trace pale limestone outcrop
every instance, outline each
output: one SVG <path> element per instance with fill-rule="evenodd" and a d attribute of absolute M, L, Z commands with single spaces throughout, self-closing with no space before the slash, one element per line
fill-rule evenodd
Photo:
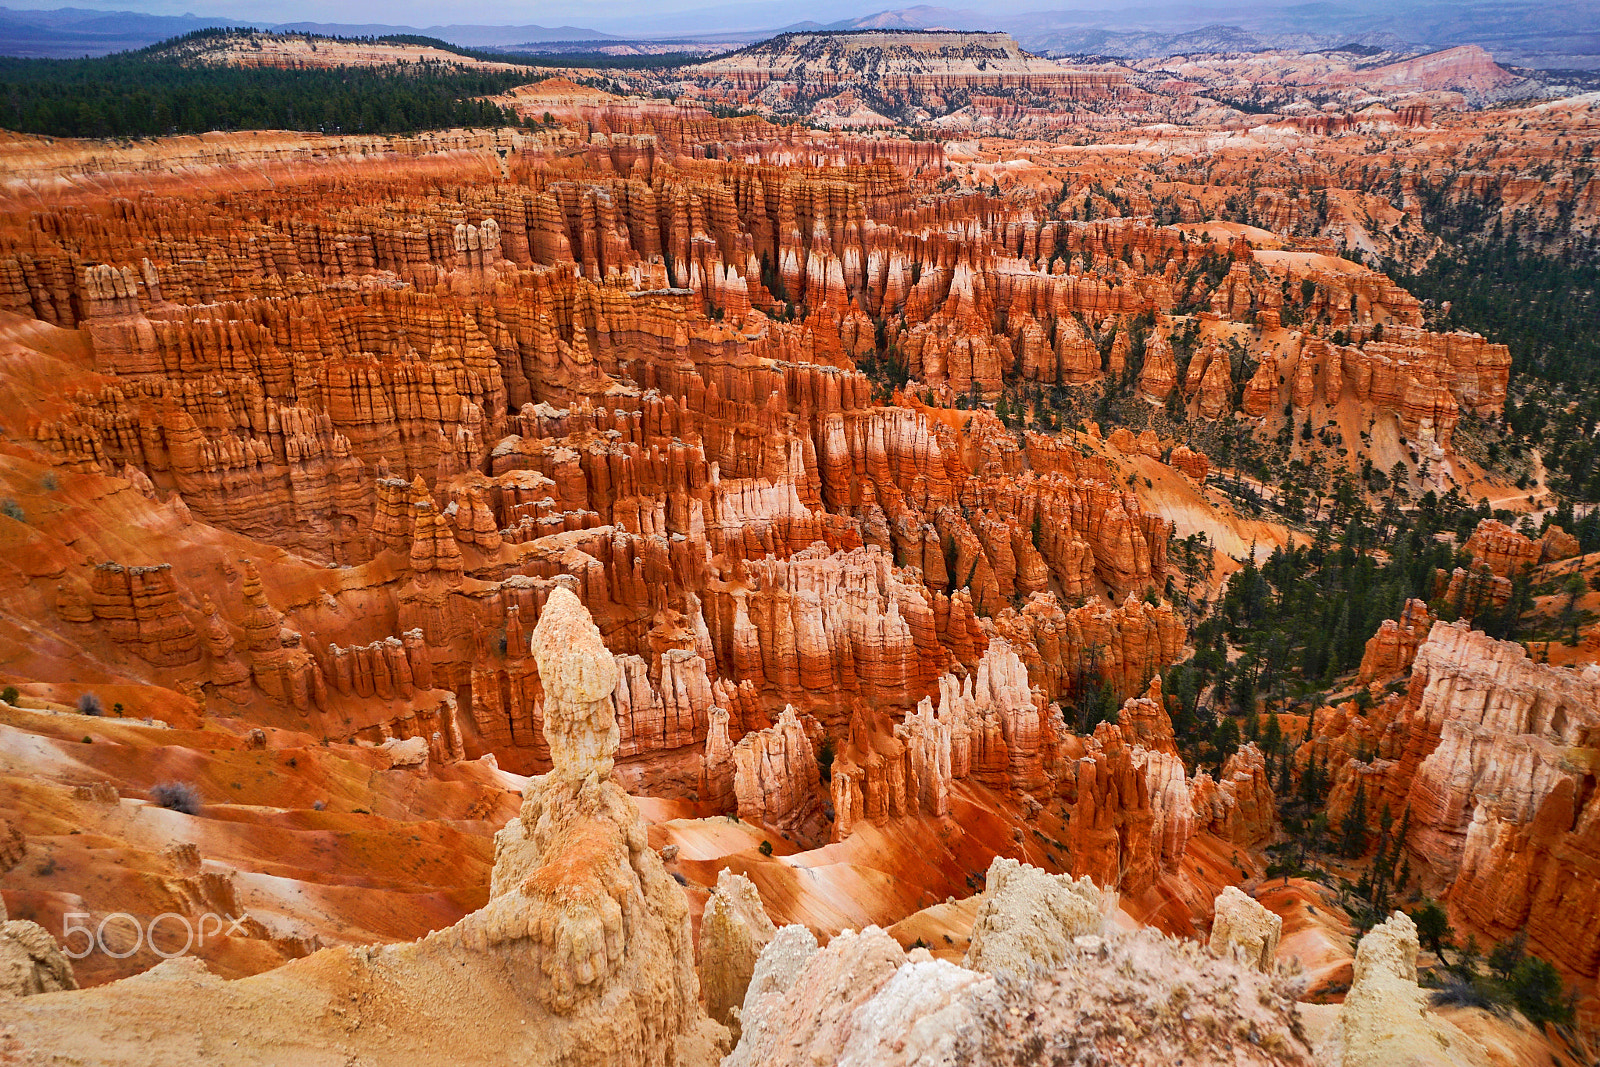
<path fill-rule="evenodd" d="M 855 1064 L 940 1062 L 935 1053 L 948 1050 L 956 1030 L 972 1020 L 972 1006 L 959 1002 L 958 993 L 971 987 L 993 983 L 987 976 L 929 957 L 925 950 L 912 960 L 890 936 L 874 925 L 861 932 L 843 931 L 821 951 L 811 951 L 789 983 L 769 982 L 757 998 L 755 984 L 745 1007 L 743 1037 L 722 1067 L 773 1067 L 816 1063 Z M 790 968 L 806 946 L 795 946 L 780 933 L 767 952 L 781 949 Z"/>
<path fill-rule="evenodd" d="M 445 950 L 523 958 L 531 969 L 518 980 L 526 995 L 544 1011 L 547 1040 L 571 1063 L 677 1064 L 695 1060 L 719 1040 L 716 1027 L 702 1014 L 684 897 L 648 844 L 644 823 L 634 803 L 610 775 L 619 743 L 611 696 L 618 670 L 587 611 L 568 588 L 553 589 L 531 638 L 545 691 L 544 728 L 554 765 L 550 773 L 530 781 L 520 817 L 497 834 L 489 903 L 457 924 L 411 947 L 412 951 Z"/>
<path fill-rule="evenodd" d="M 707 1012 L 713 1020 L 728 1025 L 735 1041 L 739 1035 L 738 1009 L 744 1002 L 758 958 L 777 932 L 764 910 L 756 887 L 747 877 L 725 868 L 719 872 L 716 888 L 707 901 L 702 917 L 698 943 L 701 984 Z"/>
<path fill-rule="evenodd" d="M 1086 937 L 1068 946 L 1058 962 L 1002 978 L 932 958 L 925 948 L 905 952 L 882 930 L 844 931 L 821 951 L 790 936 L 786 926 L 763 954 L 744 1011 L 744 1034 L 722 1067 L 908 1067 L 912 1065 L 1086 1062 L 1168 1067 L 1180 1061 L 1194 1067 L 1307 1066 L 1313 1061 L 1301 1037 L 1291 992 L 1275 978 L 1230 959 L 1217 959 L 1193 942 L 1169 938 L 1148 929 Z M 780 979 L 755 990 L 770 962 Z"/>
<path fill-rule="evenodd" d="M 1316 1050 L 1317 1062 L 1332 1067 L 1392 1067 L 1399 1063 L 1414 1067 L 1481 1067 L 1489 1062 L 1482 1047 L 1448 1022 L 1427 1013 L 1427 996 L 1417 983 L 1416 961 L 1419 948 L 1415 924 L 1403 912 L 1395 912 L 1389 920 L 1366 933 L 1357 948 L 1352 982 L 1336 1021 Z"/>
<path fill-rule="evenodd" d="M 1282 932 L 1282 919 L 1235 886 L 1227 886 L 1215 901 L 1213 922 L 1209 943 L 1210 951 L 1220 957 L 1237 956 L 1259 970 L 1270 972 Z"/>
<path fill-rule="evenodd" d="M 797 924 L 788 924 L 778 929 L 757 958 L 739 1014 L 742 1028 L 761 1027 L 783 1001 L 808 963 L 819 950 L 818 940 L 810 930 Z"/>
<path fill-rule="evenodd" d="M 605 648 L 593 621 L 572 590 L 563 586 L 553 590 L 532 633 L 531 647 L 545 692 L 544 732 L 549 745 L 554 775 L 580 782 L 606 779 L 612 771 L 621 736 L 610 699 L 617 683 L 618 669 L 615 660 Z"/>
<path fill-rule="evenodd" d="M 4 907 L 0 904 L 0 999 L 78 988 L 71 962 L 45 928 L 34 922 L 19 920 L 4 921 Z"/>
<path fill-rule="evenodd" d="M 388 759 L 390 768 L 426 770 L 430 753 L 427 739 L 419 736 L 406 739 L 390 739 L 378 746 Z"/>
<path fill-rule="evenodd" d="M 1105 926 L 1107 913 L 1115 909 L 1116 893 L 1101 891 L 1087 875 L 1075 881 L 1067 875 L 1055 875 L 998 855 L 991 863 L 964 962 L 968 968 L 993 974 L 1024 976 L 1037 967 L 1053 968 L 1062 962 L 1078 937 L 1099 934 Z"/>

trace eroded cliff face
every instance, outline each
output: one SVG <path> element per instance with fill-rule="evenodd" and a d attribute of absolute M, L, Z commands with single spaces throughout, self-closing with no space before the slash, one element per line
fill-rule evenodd
<path fill-rule="evenodd" d="M 1352 705 L 1323 714 L 1315 738 L 1302 752 L 1309 758 L 1327 758 L 1335 773 L 1328 809 L 1336 818 L 1348 810 L 1358 786 L 1365 786 L 1370 811 L 1410 812 L 1408 844 L 1413 856 L 1446 888 L 1450 907 L 1483 936 L 1500 940 L 1525 927 L 1535 951 L 1572 973 L 1588 977 L 1600 972 L 1600 942 L 1578 916 L 1589 914 L 1600 888 L 1595 861 L 1592 755 L 1600 732 L 1600 667 L 1564 668 L 1534 662 L 1522 645 L 1494 640 L 1462 623 L 1435 622 L 1415 651 L 1407 691 L 1360 715 Z M 1408 607 L 1409 622 L 1380 630 L 1368 655 L 1382 654 L 1421 617 Z"/>
<path fill-rule="evenodd" d="M 990 413 L 885 396 L 855 364 L 877 348 L 877 321 L 928 355 L 967 328 L 964 281 L 939 290 L 941 270 L 989 286 L 992 270 L 963 268 L 948 226 L 993 226 L 915 174 L 937 143 L 816 138 L 817 165 L 795 164 L 794 134 L 595 102 L 591 118 L 611 130 L 604 144 L 509 141 L 505 170 L 491 138 L 403 142 L 351 163 L 352 144 L 232 143 L 242 162 L 186 154 L 194 185 L 68 197 L 58 211 L 1 229 L 7 314 L 1 343 L 17 400 L 0 418 L 21 454 L 0 467 L 29 521 L 0 520 L 19 566 L 5 572 L 1 625 L 30 702 L 70 704 L 45 678 L 103 679 L 111 720 L 155 718 L 182 736 L 124 724 L 91 731 L 105 772 L 80 774 L 61 723 L 19 713 L 18 736 L 39 729 L 63 752 L 55 791 L 39 795 L 129 849 L 132 883 L 90 893 L 96 915 L 166 911 L 163 894 L 179 892 L 197 914 L 262 866 L 243 834 L 193 816 L 201 868 L 177 870 L 133 825 L 152 787 L 169 777 L 195 777 L 204 803 L 248 808 L 237 826 L 270 827 L 299 888 L 265 903 L 251 898 L 248 936 L 218 939 L 205 961 L 223 976 L 246 976 L 342 941 L 400 942 L 449 926 L 484 905 L 491 838 L 522 775 L 552 773 L 551 687 L 532 641 L 558 589 L 568 588 L 591 613 L 610 657 L 615 773 L 624 790 L 647 798 L 661 840 L 714 831 L 705 853 L 688 846 L 673 872 L 684 879 L 692 923 L 728 855 L 836 847 L 835 889 L 786 890 L 780 867 L 749 871 L 773 914 L 811 920 L 822 933 L 885 922 L 968 891 L 997 852 L 1149 896 L 1211 897 L 1181 862 L 1207 834 L 1234 841 L 1233 787 L 1190 778 L 1171 749 L 1170 725 L 1144 738 L 1077 737 L 1061 707 L 1097 686 L 1149 700 L 1149 680 L 1185 653 L 1185 614 L 1165 598 L 1174 525 L 1161 494 L 1170 484 L 1197 495 L 1208 463 L 1200 453 L 1153 434 L 1018 433 Z M 29 912 L 57 925 L 75 907 L 68 886 L 101 859 L 63 834 L 60 874 L 28 874 Z M 1104 339 L 1124 362 L 1136 357 L 1126 317 L 1078 319 L 1076 304 L 1038 320 L 1087 356 Z M 743 165 L 689 151 L 701 135 L 775 137 Z M 1198 494 L 1180 520 L 1233 531 L 1238 521 Z M 158 962 L 86 962 L 86 983 L 103 983 Z M 905 866 L 906 877 L 862 885 L 874 850 Z M 356 861 L 375 870 L 362 894 L 338 893 L 339 870 Z M 1189 906 L 1161 911 L 1172 930 L 1192 929 Z M 981 329 L 1010 346 L 993 307 Z M 427 901 L 391 920 L 400 896 Z M 616 888 L 609 867 L 585 885 Z"/>
<path fill-rule="evenodd" d="M 1582 673 L 1533 663 L 1520 646 L 1493 640 L 1460 624 L 1437 624 L 1413 667 L 1411 690 L 1421 689 L 1410 717 L 1409 753 L 1431 748 L 1418 763 L 1410 792 L 1415 817 L 1421 828 L 1416 847 L 1447 872 L 1456 868 L 1478 795 L 1496 796 L 1495 808 L 1517 822 L 1527 822 L 1562 777 L 1572 781 L 1575 771 L 1562 767 L 1573 750 L 1592 747 L 1594 729 L 1600 725 L 1600 673 L 1591 668 Z"/>
<path fill-rule="evenodd" d="M 1426 684 L 1416 714 L 1427 740 L 1437 727 L 1437 745 L 1418 764 L 1410 796 L 1422 830 L 1416 848 L 1454 881 L 1449 900 L 1476 926 L 1497 939 L 1526 927 L 1536 951 L 1571 972 L 1590 977 L 1600 972 L 1600 941 L 1581 919 L 1600 897 L 1600 869 L 1594 864 L 1596 819 L 1590 758 L 1600 739 L 1600 673 L 1594 666 L 1577 671 L 1531 663 L 1519 647 L 1440 627 L 1435 654 L 1413 672 L 1425 671 Z"/>

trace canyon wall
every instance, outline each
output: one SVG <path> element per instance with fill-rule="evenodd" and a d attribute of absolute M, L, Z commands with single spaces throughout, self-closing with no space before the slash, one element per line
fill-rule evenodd
<path fill-rule="evenodd" d="M 1567 668 L 1536 663 L 1521 645 L 1492 639 L 1462 623 L 1435 622 L 1414 652 L 1407 689 L 1360 715 L 1352 705 L 1320 715 L 1315 738 L 1301 748 L 1300 759 L 1326 760 L 1334 774 L 1328 809 L 1335 820 L 1348 811 L 1358 786 L 1365 788 L 1369 813 L 1409 814 L 1408 847 L 1414 859 L 1445 887 L 1450 907 L 1487 938 L 1498 940 L 1526 928 L 1531 949 L 1570 972 L 1590 978 L 1600 972 L 1600 943 L 1580 920 L 1600 892 L 1592 754 L 1600 741 L 1600 667 Z M 1425 617 L 1408 604 L 1406 622 L 1385 625 L 1369 646 L 1368 659 L 1390 664 Z"/>

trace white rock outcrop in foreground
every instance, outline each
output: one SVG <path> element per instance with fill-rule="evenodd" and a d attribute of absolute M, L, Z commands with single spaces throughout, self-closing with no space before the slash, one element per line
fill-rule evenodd
<path fill-rule="evenodd" d="M 1101 934 L 1108 911 L 1116 909 L 1116 893 L 1100 890 L 1087 875 L 1075 881 L 1066 875 L 1053 875 L 1018 861 L 996 856 L 987 873 L 985 891 L 974 922 L 964 966 L 991 974 L 1026 975 L 1034 968 L 1059 966 L 1073 950 L 1076 938 Z"/>
<path fill-rule="evenodd" d="M 1220 957 L 1237 956 L 1261 971 L 1271 971 L 1282 931 L 1282 919 L 1235 886 L 1227 886 L 1216 899 L 1213 924 L 1209 944 L 1210 950 Z"/>
<path fill-rule="evenodd" d="M 702 917 L 699 935 L 700 974 L 706 1008 L 714 1020 L 729 1026 L 736 1041 L 739 1033 L 737 1009 L 743 1004 L 759 957 L 777 931 L 765 912 L 755 885 L 745 876 L 725 868 L 719 872 L 716 888 L 707 901 Z"/>
<path fill-rule="evenodd" d="M 1005 860 L 996 860 L 979 914 L 983 941 L 974 933 L 974 956 L 1002 973 L 988 973 L 932 957 L 926 949 L 904 950 L 881 929 L 842 933 L 822 950 L 800 927 L 783 927 L 759 958 L 742 1013 L 743 1036 L 722 1067 L 908 1067 L 913 1064 L 1112 1063 L 1123 1065 L 1311 1065 L 1290 990 L 1273 977 L 1232 958 L 1218 959 L 1194 942 L 1171 939 L 1148 929 L 1133 933 L 1103 932 L 1103 897 L 1091 887 Z"/>
<path fill-rule="evenodd" d="M 1395 912 L 1389 920 L 1368 932 L 1358 944 L 1352 983 L 1334 1025 L 1317 1048 L 1317 1063 L 1335 1067 L 1487 1067 L 1488 1060 L 1481 1047 L 1453 1025 L 1427 1012 L 1427 996 L 1417 983 L 1418 938 L 1415 923 L 1403 912 Z"/>

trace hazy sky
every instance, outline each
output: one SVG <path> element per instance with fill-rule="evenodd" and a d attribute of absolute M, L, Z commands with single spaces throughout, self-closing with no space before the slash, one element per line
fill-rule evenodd
<path fill-rule="evenodd" d="M 402 25 L 422 28 L 453 25 L 526 25 L 583 27 L 621 36 L 637 36 L 768 30 L 802 21 L 825 22 L 918 6 L 914 0 L 625 0 L 333 0 L 0 0 L 0 4 L 14 8 L 47 8 L 61 6 L 165 15 L 193 14 L 246 20 L 258 25 L 305 21 L 325 23 Z M 1192 28 L 1212 20 L 1231 25 L 1291 22 L 1296 32 L 1320 32 L 1326 19 L 1350 25 L 1379 24 L 1427 11 L 1430 16 L 1495 10 L 1486 0 L 1266 0 L 943 0 L 925 6 L 970 14 L 970 18 L 936 16 L 941 23 L 959 28 L 981 28 L 988 20 L 1044 11 L 1093 11 L 1095 24 L 1124 28 Z M 1498 6 L 1523 10 L 1543 0 L 1506 0 Z M 1595 0 L 1555 0 L 1555 8 L 1581 8 Z"/>
<path fill-rule="evenodd" d="M 296 21 L 393 24 L 419 26 L 459 24 L 492 25 L 515 24 L 606 26 L 623 31 L 674 16 L 678 23 L 685 13 L 703 8 L 718 23 L 748 22 L 754 26 L 768 26 L 811 18 L 834 19 L 907 5 L 893 2 L 853 2 L 849 0 L 809 0 L 804 5 L 791 2 L 721 3 L 711 0 L 546 0 L 531 2 L 512 0 L 476 0 L 472 4 L 445 0 L 55 0 L 6 0 L 4 7 L 49 9 L 61 6 L 165 15 L 214 15 L 253 20 L 265 24 Z M 741 9 L 748 9 L 748 16 L 740 18 Z"/>
<path fill-rule="evenodd" d="M 3 0 L 5 6 L 15 8 L 51 8 L 62 6 L 166 15 L 226 16 L 266 24 L 299 21 L 427 26 L 458 24 L 493 25 L 573 25 L 622 34 L 770 28 L 804 20 L 824 22 L 914 5 L 903 0 L 757 0 L 743 4 L 703 0 L 477 0 L 469 4 L 446 0 L 55 0 Z M 1127 0 L 985 0 L 981 3 L 955 1 L 931 6 L 984 11 L 989 14 L 1045 9 L 1117 8 L 1127 6 Z M 1237 6 L 1237 0 L 1189 0 L 1188 7 Z"/>

